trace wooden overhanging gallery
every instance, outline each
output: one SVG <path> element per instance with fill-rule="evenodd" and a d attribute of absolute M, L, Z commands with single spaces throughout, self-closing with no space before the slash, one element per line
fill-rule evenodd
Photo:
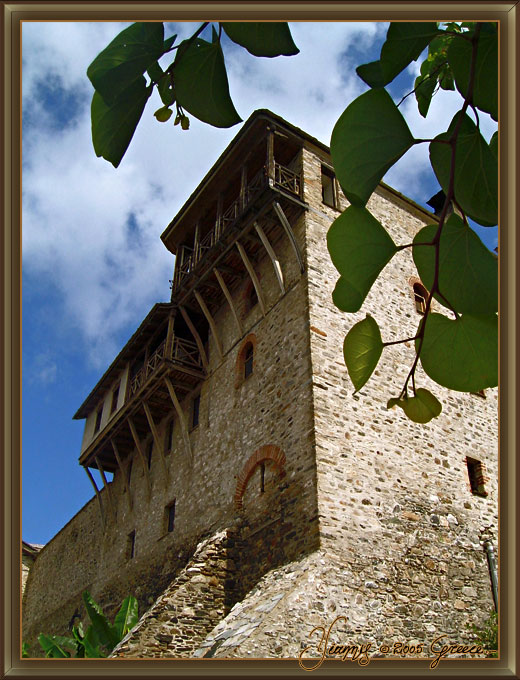
<path fill-rule="evenodd" d="M 240 312 L 237 308 L 235 291 L 247 278 L 254 289 L 262 314 L 266 314 L 265 294 L 255 271 L 255 263 L 267 256 L 271 262 L 281 294 L 285 293 L 284 275 L 273 244 L 280 238 L 288 238 L 301 273 L 304 269 L 303 257 L 291 226 L 307 205 L 303 199 L 302 174 L 302 137 L 282 120 L 267 112 L 255 112 L 161 236 L 163 242 L 176 258 L 170 303 L 156 304 L 76 414 L 75 418 L 87 418 L 103 404 L 103 411 L 96 423 L 94 435 L 81 454 L 80 462 L 85 468 L 99 500 L 102 517 L 105 518 L 100 492 L 89 468 L 97 468 L 103 480 L 108 507 L 114 505 L 105 472 L 119 470 L 125 485 L 134 450 L 142 466 L 150 494 L 151 482 L 144 442 L 152 440 L 160 457 L 165 479 L 169 476 L 162 442 L 159 437 L 158 424 L 174 409 L 180 426 L 186 450 L 191 455 L 187 420 L 181 404 L 185 397 L 195 392 L 209 371 L 207 350 L 210 331 L 218 359 L 223 359 L 223 346 L 215 319 L 216 311 L 224 304 L 229 305 L 238 339 L 244 335 Z M 124 395 L 116 394 L 117 410 L 107 397 L 119 375 L 125 377 Z M 131 494 L 126 486 L 128 501 L 131 507 Z"/>

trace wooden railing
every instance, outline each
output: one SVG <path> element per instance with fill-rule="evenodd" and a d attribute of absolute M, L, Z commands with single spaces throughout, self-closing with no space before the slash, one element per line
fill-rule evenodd
<path fill-rule="evenodd" d="M 202 361 L 196 343 L 180 337 L 175 337 L 173 343 L 171 355 L 167 357 L 166 348 L 166 340 L 148 358 L 145 365 L 131 378 L 129 389 L 129 397 L 133 396 L 144 384 L 150 376 L 154 373 L 165 358 L 168 358 L 182 366 L 203 370 Z"/>
<path fill-rule="evenodd" d="M 173 291 L 177 290 L 190 275 L 204 257 L 216 244 L 222 235 L 226 233 L 245 210 L 269 184 L 266 168 L 262 167 L 247 185 L 243 195 L 243 204 L 239 198 L 235 199 L 217 218 L 214 227 L 202 238 L 193 252 L 185 246 L 181 246 L 184 250 L 178 252 L 179 262 L 176 266 L 172 287 Z M 274 186 L 297 196 L 301 198 L 301 174 L 274 162 Z"/>

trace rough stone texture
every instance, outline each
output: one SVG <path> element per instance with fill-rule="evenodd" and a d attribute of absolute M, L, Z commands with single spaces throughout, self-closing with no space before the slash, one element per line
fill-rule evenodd
<path fill-rule="evenodd" d="M 337 627 L 339 643 L 428 641 L 445 632 L 455 642 L 471 641 L 471 623 L 481 623 L 493 606 L 483 540 L 497 538 L 497 390 L 486 390 L 486 398 L 443 390 L 418 371 L 417 385 L 432 389 L 443 405 L 442 415 L 425 426 L 412 423 L 399 410 L 386 410 L 387 399 L 399 393 L 413 359 L 411 348 L 401 344 L 385 348 L 379 367 L 362 391 L 355 396 L 341 355 L 344 336 L 368 311 L 379 321 L 384 341 L 414 336 L 420 317 L 415 308 L 410 278 L 418 276 L 408 249 L 397 254 L 374 285 L 359 313 L 343 314 L 332 305 L 331 294 L 338 276 L 326 251 L 326 232 L 338 212 L 321 201 L 321 162 L 331 162 L 324 151 L 307 142 L 301 156 L 307 210 L 293 226 L 307 265 L 302 276 L 295 255 L 282 229 L 272 244 L 283 268 L 286 292 L 282 295 L 269 257 L 254 263 L 267 302 L 265 318 L 258 305 L 247 312 L 246 299 L 250 285 L 247 276 L 233 294 L 244 325 L 240 338 L 227 304 L 215 316 L 225 354 L 221 362 L 210 335 L 210 372 L 201 389 L 199 425 L 189 433 L 192 457 L 188 454 L 176 420 L 174 450 L 167 458 L 170 477 L 164 479 L 157 455 L 152 462 L 152 491 L 149 497 L 139 459 L 134 460 L 131 483 L 132 511 L 119 474 L 111 484 L 117 510 L 102 531 L 95 498 L 41 551 L 28 578 L 23 637 L 31 641 L 39 631 L 63 632 L 77 608 L 81 591 L 87 587 L 109 614 L 129 592 L 137 595 L 142 611 L 156 602 L 117 654 L 143 656 L 294 657 L 308 644 L 313 626 L 330 624 L 338 614 L 348 617 L 345 625 Z M 418 230 L 433 219 L 383 186 L 370 198 L 369 207 L 399 244 L 410 243 Z M 472 494 L 465 460 L 468 455 L 485 463 L 487 498 Z M 245 380 L 237 380 L 237 362 L 249 335 L 254 334 L 254 373 Z M 265 459 L 265 490 L 260 491 L 260 465 L 249 470 L 248 463 L 264 446 L 283 453 L 284 459 Z M 165 507 L 176 500 L 175 530 L 165 530 Z M 135 558 L 127 555 L 128 534 L 136 530 Z M 187 398 L 182 407 L 188 415 L 192 404 Z M 164 436 L 167 418 L 159 427 Z"/>

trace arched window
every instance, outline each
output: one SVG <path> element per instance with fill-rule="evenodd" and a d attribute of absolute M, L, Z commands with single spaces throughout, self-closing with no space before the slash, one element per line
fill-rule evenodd
<path fill-rule="evenodd" d="M 250 341 L 245 347 L 244 352 L 244 379 L 247 379 L 253 372 L 253 367 L 254 349 L 253 345 Z"/>
<path fill-rule="evenodd" d="M 426 303 L 428 296 L 428 292 L 426 288 L 420 283 L 417 282 L 413 284 L 413 288 L 416 310 L 419 314 L 424 314 L 426 310 Z"/>

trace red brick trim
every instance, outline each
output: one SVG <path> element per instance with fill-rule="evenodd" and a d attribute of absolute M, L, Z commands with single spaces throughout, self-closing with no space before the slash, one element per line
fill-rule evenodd
<path fill-rule="evenodd" d="M 238 476 L 234 498 L 235 508 L 240 511 L 243 506 L 243 497 L 248 483 L 256 467 L 262 462 L 266 460 L 271 460 L 275 465 L 281 478 L 285 476 L 285 467 L 286 458 L 284 452 L 278 447 L 274 445 L 264 445 L 252 454 L 245 464 L 241 472 Z"/>
<path fill-rule="evenodd" d="M 257 339 L 255 333 L 249 333 L 243 341 L 238 352 L 235 367 L 235 388 L 238 389 L 245 379 L 244 376 L 244 366 L 246 349 L 249 343 L 253 345 L 253 375 L 255 371 L 257 354 Z"/>

